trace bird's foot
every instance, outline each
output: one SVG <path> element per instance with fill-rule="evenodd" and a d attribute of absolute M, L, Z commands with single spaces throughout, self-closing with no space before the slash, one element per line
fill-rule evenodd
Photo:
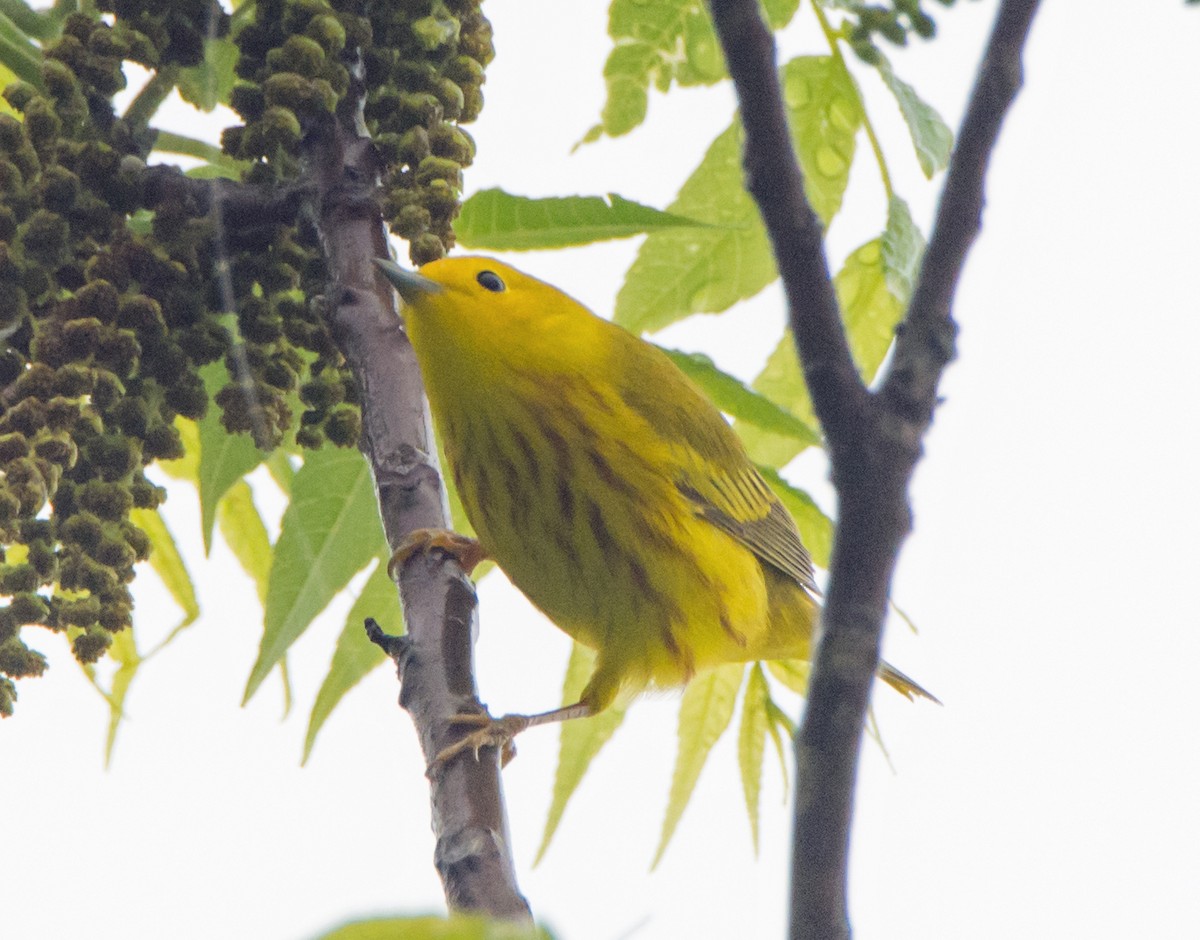
<path fill-rule="evenodd" d="M 388 565 L 389 576 L 394 580 L 398 577 L 405 563 L 414 555 L 437 549 L 444 551 L 455 559 L 466 574 L 470 575 L 474 568 L 487 557 L 486 551 L 477 540 L 440 528 L 423 528 L 412 531 L 401 545 L 394 553 Z"/>
<path fill-rule="evenodd" d="M 513 738 L 531 725 L 530 716 L 518 714 L 510 714 L 495 719 L 486 713 L 461 713 L 451 718 L 451 724 L 461 727 L 472 727 L 476 729 L 442 750 L 434 759 L 428 769 L 428 774 L 460 754 L 470 750 L 478 761 L 480 750 L 485 747 L 498 747 L 501 753 L 501 767 L 505 766 L 517 755 Z"/>

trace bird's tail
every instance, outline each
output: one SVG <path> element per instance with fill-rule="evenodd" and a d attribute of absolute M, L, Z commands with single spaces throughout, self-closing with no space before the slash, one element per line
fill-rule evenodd
<path fill-rule="evenodd" d="M 905 674 L 884 661 L 880 665 L 877 673 L 880 678 L 907 698 L 913 700 L 920 698 L 925 698 L 937 704 L 942 704 L 938 698 Z"/>

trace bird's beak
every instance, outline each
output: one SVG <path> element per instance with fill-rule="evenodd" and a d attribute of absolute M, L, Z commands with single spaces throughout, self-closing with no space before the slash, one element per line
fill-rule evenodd
<path fill-rule="evenodd" d="M 440 292 L 443 288 L 438 283 L 413 271 L 405 269 L 388 259 L 374 258 L 375 263 L 407 304 L 412 304 L 423 296 Z"/>

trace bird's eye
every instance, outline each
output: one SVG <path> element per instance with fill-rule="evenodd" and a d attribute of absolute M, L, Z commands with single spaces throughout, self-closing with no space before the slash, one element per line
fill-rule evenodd
<path fill-rule="evenodd" d="M 489 291 L 497 293 L 503 292 L 506 288 L 503 280 L 495 273 L 489 270 L 481 271 L 477 276 L 477 280 L 480 285 Z"/>

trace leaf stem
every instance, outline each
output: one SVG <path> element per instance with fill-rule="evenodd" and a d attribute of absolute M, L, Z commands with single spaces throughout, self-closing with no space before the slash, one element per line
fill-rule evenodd
<path fill-rule="evenodd" d="M 137 129 L 145 128 L 174 88 L 178 75 L 178 68 L 174 66 L 166 66 L 156 71 L 125 110 L 123 118 Z"/>
<path fill-rule="evenodd" d="M 881 144 L 863 102 L 862 110 L 863 126 L 877 163 L 888 202 L 894 197 L 894 189 Z M 819 2 L 812 2 L 812 8 L 831 51 L 832 56 L 854 83 L 854 78 L 847 65 L 838 43 L 839 35 L 831 26 Z"/>

